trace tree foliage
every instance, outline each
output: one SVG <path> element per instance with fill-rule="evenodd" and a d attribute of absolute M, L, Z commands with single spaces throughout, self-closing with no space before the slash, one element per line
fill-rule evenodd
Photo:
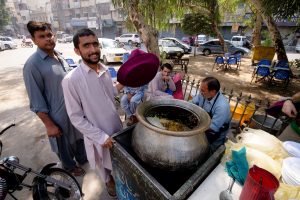
<path fill-rule="evenodd" d="M 191 35 L 195 35 L 201 33 L 212 35 L 213 33 L 213 31 L 211 27 L 211 21 L 210 21 L 208 16 L 201 13 L 194 13 L 192 14 L 186 14 L 183 19 L 182 22 L 182 28 L 185 33 Z"/>
<path fill-rule="evenodd" d="M 0 31 L 1 33 L 4 29 L 7 24 L 8 26 L 9 19 L 9 15 L 7 9 L 5 5 L 5 0 L 0 0 Z"/>
<path fill-rule="evenodd" d="M 274 0 L 262 0 L 262 4 L 264 8 L 268 8 L 262 11 L 268 14 L 268 15 L 272 15 L 276 17 L 276 18 L 285 19 L 295 17 L 293 16 L 298 15 L 299 18 L 300 8 L 300 1 L 298 0 L 286 0 L 282 1 Z"/>

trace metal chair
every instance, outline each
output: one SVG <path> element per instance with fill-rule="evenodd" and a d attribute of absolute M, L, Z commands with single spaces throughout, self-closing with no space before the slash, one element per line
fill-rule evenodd
<path fill-rule="evenodd" d="M 269 76 L 271 73 L 270 69 L 271 67 L 271 61 L 266 59 L 264 59 L 258 62 L 257 67 L 255 67 L 253 72 L 251 82 L 250 82 L 251 84 L 254 78 L 255 78 L 255 82 L 258 82 L 258 80 L 266 80 L 264 79 L 269 78 Z M 261 77 L 260 79 L 258 78 Z"/>
<path fill-rule="evenodd" d="M 212 70 L 212 72 L 215 66 L 216 64 L 217 66 L 217 71 L 221 66 L 222 68 L 226 65 L 225 64 L 224 60 L 222 56 L 217 56 L 215 59 L 214 66 L 213 64 Z"/>

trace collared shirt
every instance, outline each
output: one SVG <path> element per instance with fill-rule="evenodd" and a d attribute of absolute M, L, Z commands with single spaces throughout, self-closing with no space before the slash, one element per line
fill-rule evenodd
<path fill-rule="evenodd" d="M 49 117 L 63 130 L 63 134 L 67 134 L 71 144 L 78 138 L 83 136 L 72 126 L 67 114 L 64 99 L 61 83 L 63 79 L 66 74 L 66 70 L 64 69 L 68 67 L 67 62 L 56 53 L 58 60 L 50 56 L 41 49 L 37 48 L 37 50 L 34 54 L 29 57 L 24 66 L 23 70 L 23 74 L 24 80 L 30 103 L 30 108 L 34 113 L 41 112 L 48 113 Z M 58 153 L 58 150 L 56 142 L 56 138 L 49 138 L 52 150 Z"/>
<path fill-rule="evenodd" d="M 212 116 L 211 124 L 210 127 L 213 131 L 218 132 L 221 127 L 222 127 L 224 123 L 229 123 L 231 115 L 230 112 L 230 107 L 228 101 L 220 91 L 219 92 L 219 97 L 218 93 L 210 100 L 205 99 L 205 102 L 204 97 L 200 94 L 196 95 L 193 99 L 192 102 L 197 105 L 198 105 L 203 108 L 207 113 L 211 112 Z M 203 101 L 204 103 L 204 105 L 203 106 Z"/>
<path fill-rule="evenodd" d="M 102 66 L 98 74 L 83 62 L 82 62 L 80 66 L 72 70 L 64 79 L 62 83 L 68 114 L 73 125 L 87 138 L 92 142 L 102 145 L 108 137 L 122 129 L 122 124 L 119 115 L 115 106 L 114 97 L 118 92 L 112 83 L 111 77 L 106 67 Z"/>

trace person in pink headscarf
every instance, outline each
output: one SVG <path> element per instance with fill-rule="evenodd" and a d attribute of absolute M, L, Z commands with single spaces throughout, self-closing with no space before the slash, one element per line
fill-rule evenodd
<path fill-rule="evenodd" d="M 184 77 L 185 73 L 183 71 L 181 72 L 175 73 L 175 74 L 172 79 L 173 79 L 174 84 L 175 82 L 176 89 L 173 93 L 174 100 L 175 99 L 185 100 L 184 99 L 184 98 L 182 86 L 182 80 Z"/>

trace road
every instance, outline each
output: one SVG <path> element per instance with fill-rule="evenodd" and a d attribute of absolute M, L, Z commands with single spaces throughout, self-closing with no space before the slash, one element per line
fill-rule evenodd
<path fill-rule="evenodd" d="M 3 144 L 3 149 L 1 158 L 13 155 L 19 157 L 20 163 L 35 170 L 38 170 L 46 164 L 59 161 L 57 157 L 50 149 L 44 126 L 34 113 L 29 110 L 29 106 L 28 99 L 23 80 L 22 69 L 28 57 L 36 50 L 36 46 L 33 48 L 21 48 L 19 45 L 18 49 L 1 51 L 0 56 L 0 131 L 12 123 L 15 123 L 16 125 L 7 130 L 1 137 Z M 82 167 L 88 172 L 84 177 L 77 178 L 82 185 L 83 191 L 87 200 L 108 200 L 110 199 L 103 184 L 100 179 L 94 172 L 90 170 L 88 164 Z M 65 55 L 71 56 L 78 61 L 79 57 L 74 53 L 73 46 L 70 42 L 69 44 L 58 44 L 57 49 Z M 24 190 L 16 192 L 15 196 L 21 200 L 31 200 L 31 191 L 24 189 Z M 25 183 L 31 183 L 32 177 L 29 177 Z M 9 200 L 13 198 L 7 197 L 5 198 Z"/>

